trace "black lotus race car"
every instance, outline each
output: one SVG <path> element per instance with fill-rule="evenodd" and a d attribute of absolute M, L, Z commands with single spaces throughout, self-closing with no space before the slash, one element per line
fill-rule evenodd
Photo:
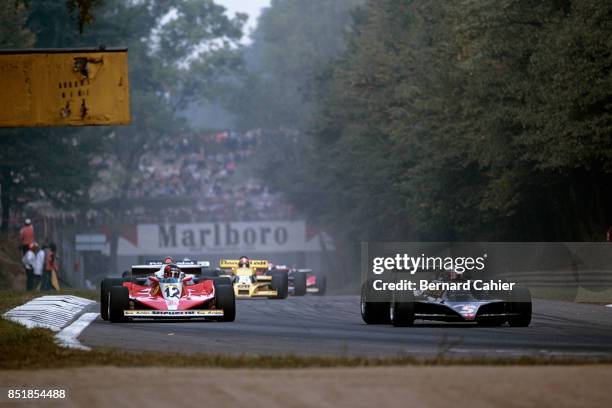
<path fill-rule="evenodd" d="M 366 324 L 391 324 L 395 326 L 412 326 L 415 320 L 421 320 L 455 322 L 471 322 L 486 326 L 500 326 L 506 323 L 515 327 L 525 327 L 530 325 L 532 314 L 532 304 L 530 292 L 528 288 L 515 285 L 509 290 L 475 290 L 473 287 L 469 289 L 413 290 L 375 291 L 374 279 L 370 279 L 362 284 L 361 297 L 361 315 Z M 429 282 L 432 287 L 448 287 L 446 279 L 438 279 Z M 460 278 L 456 283 L 462 283 Z M 456 286 L 471 286 L 462 284 Z"/>

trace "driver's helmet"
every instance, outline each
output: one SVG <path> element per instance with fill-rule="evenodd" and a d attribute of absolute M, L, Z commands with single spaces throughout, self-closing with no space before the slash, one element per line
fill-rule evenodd
<path fill-rule="evenodd" d="M 250 262 L 248 258 L 249 257 L 244 256 L 240 258 L 238 263 L 238 267 L 243 268 L 241 267 L 246 267 L 247 269 L 250 265 Z"/>
<path fill-rule="evenodd" d="M 164 279 L 173 278 L 177 279 L 180 278 L 181 272 L 180 268 L 175 264 L 169 264 L 164 267 Z"/>
<path fill-rule="evenodd" d="M 166 264 L 174 264 L 174 261 L 172 257 L 165 257 L 163 263 Z"/>

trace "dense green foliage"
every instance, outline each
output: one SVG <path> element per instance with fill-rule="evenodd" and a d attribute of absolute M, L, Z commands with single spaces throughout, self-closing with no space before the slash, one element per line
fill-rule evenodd
<path fill-rule="evenodd" d="M 30 46 L 53 47 L 128 45 L 134 121 L 133 127 L 86 131 L 64 130 L 3 131 L 1 141 L 3 197 L 11 205 L 38 197 L 69 205 L 83 199 L 94 174 L 86 165 L 94 154 L 112 158 L 111 191 L 107 204 L 119 224 L 136 159 L 170 132 L 186 126 L 177 113 L 194 101 L 221 93 L 230 83 L 236 87 L 228 103 L 240 119 L 239 128 L 265 127 L 273 137 L 263 147 L 267 159 L 261 160 L 260 173 L 312 219 L 347 240 L 600 240 L 612 219 L 612 106 L 610 69 L 612 65 L 612 4 L 603 0 L 576 1 L 566 0 L 459 0 L 447 3 L 428 0 L 350 0 L 324 1 L 274 0 L 262 15 L 251 46 L 245 51 L 246 69 L 236 76 L 238 41 L 244 17 L 227 18 L 220 7 L 207 0 L 119 1 L 79 1 L 27 0 L 0 8 L 2 47 Z M 66 5 L 86 16 L 94 9 L 92 25 L 80 36 Z M 174 8 L 176 19 L 162 19 Z"/>
<path fill-rule="evenodd" d="M 331 66 L 319 65 L 317 79 L 307 78 L 307 88 L 316 89 L 317 109 L 306 127 L 292 127 L 300 132 L 278 131 L 268 164 L 262 167 L 263 174 L 291 196 L 295 204 L 320 223 L 331 227 L 349 240 L 602 240 L 612 220 L 612 77 L 612 4 L 603 0 L 580 1 L 554 0 L 535 2 L 524 0 L 458 0 L 453 2 L 372 0 L 356 14 L 353 30 L 347 34 L 347 49 Z M 266 32 L 266 19 L 258 30 Z"/>
<path fill-rule="evenodd" d="M 104 0 L 65 0 L 63 5 L 64 9 L 68 15 L 75 17 L 76 22 L 79 32 L 83 32 L 86 25 L 92 24 L 94 20 L 94 10 L 101 5 L 102 5 Z M 14 0 L 14 4 L 15 8 L 26 7 L 29 5 L 30 0 Z M 10 6 L 10 4 L 7 0 L 5 5 Z M 59 6 L 61 1 L 56 1 Z"/>

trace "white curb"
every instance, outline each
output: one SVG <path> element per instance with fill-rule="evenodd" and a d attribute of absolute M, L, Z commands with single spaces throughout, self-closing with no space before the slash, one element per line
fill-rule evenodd
<path fill-rule="evenodd" d="M 90 348 L 81 344 L 77 339 L 81 332 L 92 322 L 96 319 L 99 313 L 85 313 L 74 322 L 59 332 L 55 337 L 56 341 L 59 345 L 64 347 L 85 350 L 91 350 Z"/>
<path fill-rule="evenodd" d="M 55 337 L 57 342 L 60 346 L 85 350 L 89 350 L 89 348 L 80 344 L 77 339 L 78 335 L 98 316 L 98 313 L 85 313 L 76 320 L 72 324 L 68 325 L 72 321 L 89 306 L 95 303 L 94 301 L 70 295 L 63 296 L 43 296 L 32 300 L 20 306 L 14 308 L 3 314 L 3 318 L 20 324 L 28 328 L 42 328 L 49 329 L 55 332 L 59 332 Z"/>
<path fill-rule="evenodd" d="M 3 315 L 5 319 L 10 320 L 23 325 L 29 328 L 46 328 L 58 332 L 70 322 L 88 306 L 95 303 L 94 301 L 70 295 L 64 296 L 42 296 L 10 310 Z"/>

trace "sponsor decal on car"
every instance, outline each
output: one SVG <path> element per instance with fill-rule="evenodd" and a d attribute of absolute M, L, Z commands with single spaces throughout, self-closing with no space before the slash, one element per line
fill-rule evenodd
<path fill-rule="evenodd" d="M 145 316 L 154 317 L 160 316 L 163 317 L 169 316 L 182 317 L 198 317 L 202 316 L 211 317 L 223 317 L 223 310 L 196 310 L 174 311 L 152 310 L 124 310 L 124 316 L 129 317 L 147 317 Z"/>

